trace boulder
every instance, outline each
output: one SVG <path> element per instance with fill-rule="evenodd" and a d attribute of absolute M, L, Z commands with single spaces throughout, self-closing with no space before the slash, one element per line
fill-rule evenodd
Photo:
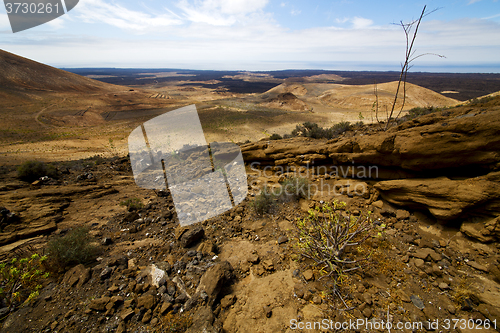
<path fill-rule="evenodd" d="M 90 305 L 89 303 L 89 308 L 93 310 L 100 311 L 104 311 L 106 310 L 106 306 L 111 299 L 110 297 L 105 296 L 103 297 L 91 300 Z"/>
<path fill-rule="evenodd" d="M 500 213 L 500 185 L 497 181 L 500 175 L 500 172 L 495 172 L 484 176 L 460 180 L 452 180 L 445 177 L 441 177 L 429 179 L 417 179 L 395 180 L 383 181 L 375 184 L 375 188 L 379 191 L 384 199 L 393 204 L 400 206 L 417 209 L 428 209 L 430 213 L 440 220 L 451 220 L 459 217 L 463 218 L 468 213 L 472 212 L 476 209 L 480 209 L 493 214 Z"/>
<path fill-rule="evenodd" d="M 86 267 L 82 264 L 78 264 L 80 265 L 75 266 L 65 273 L 64 277 L 63 278 L 62 283 L 70 287 L 72 287 L 76 285 L 77 288 L 79 288 L 90 279 L 91 275 L 91 270 L 88 268 L 84 268 Z"/>
<path fill-rule="evenodd" d="M 220 329 L 215 328 L 213 324 L 214 324 L 215 318 L 212 311 L 210 307 L 205 306 L 197 310 L 193 318 L 193 322 L 191 326 L 186 330 L 186 333 L 197 333 L 201 332 L 212 333 L 216 333 L 220 332 Z"/>
<path fill-rule="evenodd" d="M 154 295 L 150 294 L 145 294 L 137 298 L 137 307 L 140 308 L 151 309 L 155 306 L 156 302 Z"/>
<path fill-rule="evenodd" d="M 472 238 L 476 239 L 481 242 L 485 243 L 489 243 L 494 241 L 495 239 L 494 237 L 487 235 L 487 231 L 482 224 L 478 223 L 470 222 L 463 222 L 460 228 L 460 231 L 469 237 Z"/>
<path fill-rule="evenodd" d="M 149 283 L 157 288 L 159 288 L 161 284 L 165 282 L 166 278 L 168 278 L 168 276 L 165 271 L 157 267 L 156 265 L 152 264 L 139 274 L 139 280 L 141 280 L 145 278 L 143 277 L 147 277 L 147 282 L 150 282 Z"/>
<path fill-rule="evenodd" d="M 233 274 L 233 268 L 228 261 L 222 261 L 209 268 L 204 274 L 201 278 L 198 286 L 196 292 L 200 294 L 203 290 L 208 296 L 208 304 L 212 305 L 217 297 L 224 283 L 228 281 L 232 278 Z"/>
<path fill-rule="evenodd" d="M 190 247 L 195 244 L 204 237 L 204 230 L 202 226 L 200 225 L 194 225 L 196 226 L 180 227 L 176 230 L 177 238 L 180 242 L 183 247 L 186 248 Z"/>

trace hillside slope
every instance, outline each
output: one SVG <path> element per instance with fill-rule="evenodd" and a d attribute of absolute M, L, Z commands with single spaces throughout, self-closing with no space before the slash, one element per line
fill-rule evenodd
<path fill-rule="evenodd" d="M 371 109 L 376 99 L 374 85 L 356 85 L 334 84 L 311 83 L 299 84 L 295 83 L 291 84 L 284 83 L 266 92 L 264 96 L 274 96 L 278 94 L 288 93 L 292 93 L 309 105 L 320 104 L 331 108 L 356 110 L 365 111 Z M 458 100 L 447 97 L 428 89 L 407 82 L 406 87 L 406 98 L 404 110 L 406 110 L 416 107 L 434 106 L 438 107 L 453 106 L 460 103 Z M 385 111 L 386 106 L 390 110 L 392 104 L 397 86 L 397 81 L 377 85 L 377 90 L 380 110 Z M 403 95 L 401 89 L 398 100 L 397 107 L 400 107 Z"/>
<path fill-rule="evenodd" d="M 103 89 L 115 89 L 116 86 L 91 79 L 46 65 L 2 50 L 0 50 L 0 96 L 7 97 L 5 94 L 24 95 L 27 93 L 40 91 L 43 92 L 74 92 L 95 91 Z"/>

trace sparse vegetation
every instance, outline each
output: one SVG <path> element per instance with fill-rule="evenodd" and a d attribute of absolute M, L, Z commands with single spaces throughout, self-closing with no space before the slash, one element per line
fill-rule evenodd
<path fill-rule="evenodd" d="M 266 185 L 250 204 L 255 212 L 260 215 L 272 212 L 277 208 L 277 202 L 287 202 L 293 200 L 297 200 L 301 198 L 309 198 L 312 196 L 310 183 L 308 179 L 304 177 L 294 177 L 283 180 L 280 187 L 269 189 Z"/>
<path fill-rule="evenodd" d="M 345 211 L 346 203 L 334 201 L 331 205 L 326 203 L 310 210 L 305 218 L 296 220 L 295 245 L 301 256 L 312 261 L 319 271 L 323 278 L 330 278 L 333 286 L 332 293 L 343 300 L 338 286 L 345 278 L 346 273 L 361 268 L 360 263 L 369 259 L 369 253 L 358 259 L 349 251 L 358 247 L 369 237 L 374 226 L 369 214 L 357 216 L 351 215 L 349 211 Z"/>
<path fill-rule="evenodd" d="M 292 131 L 291 136 L 297 136 L 308 137 L 317 139 L 322 138 L 331 139 L 338 136 L 352 128 L 350 122 L 344 121 L 336 124 L 329 128 L 324 128 L 320 127 L 317 123 L 306 122 L 300 125 L 296 125 L 296 128 Z"/>
<path fill-rule="evenodd" d="M 296 200 L 302 198 L 309 199 L 312 195 L 311 191 L 311 187 L 308 179 L 304 177 L 294 177 L 284 180 L 281 184 L 281 190 L 280 197 L 286 201 L 291 199 Z"/>
<path fill-rule="evenodd" d="M 126 206 L 128 211 L 134 211 L 142 209 L 144 206 L 142 202 L 141 202 L 139 198 L 133 197 L 135 198 L 131 198 L 127 199 L 126 200 L 121 202 L 120 205 L 125 206 Z"/>
<path fill-rule="evenodd" d="M 0 297 L 2 304 L 9 308 L 9 312 L 13 310 L 16 306 L 27 304 L 38 297 L 43 281 L 49 276 L 49 272 L 44 272 L 43 263 L 48 257 L 34 253 L 29 257 L 20 259 L 14 258 L 9 261 L 0 264 Z"/>
<path fill-rule="evenodd" d="M 332 126 L 331 129 L 330 129 L 332 133 L 331 138 L 335 137 L 344 133 L 345 132 L 349 131 L 352 127 L 349 121 L 342 121 Z"/>
<path fill-rule="evenodd" d="M 268 138 L 271 140 L 279 140 L 283 138 L 280 134 L 275 133 L 273 134 Z"/>
<path fill-rule="evenodd" d="M 473 106 L 477 106 L 477 105 L 486 103 L 490 101 L 494 100 L 495 97 L 493 96 L 486 96 L 484 97 L 478 98 L 474 98 L 469 101 L 468 105 Z"/>
<path fill-rule="evenodd" d="M 402 122 L 411 120 L 419 117 L 425 115 L 436 112 L 441 111 L 441 108 L 436 108 L 432 106 L 428 106 L 430 107 L 424 107 L 426 108 L 420 107 L 414 108 L 408 111 L 408 114 L 398 119 L 398 123 L 402 123 Z"/>
<path fill-rule="evenodd" d="M 17 168 L 17 174 L 20 179 L 25 181 L 32 182 L 42 177 L 47 176 L 53 178 L 57 176 L 56 168 L 49 164 L 44 163 L 39 161 L 26 161 Z"/>
<path fill-rule="evenodd" d="M 276 202 L 277 196 L 269 190 L 266 185 L 261 191 L 250 204 L 250 205 L 256 213 L 260 215 L 271 212 L 276 206 Z"/>
<path fill-rule="evenodd" d="M 188 315 L 184 313 L 180 313 L 176 314 L 169 313 L 162 317 L 162 332 L 173 333 L 178 333 L 185 332 L 192 324 L 192 318 Z"/>
<path fill-rule="evenodd" d="M 470 298 L 474 296 L 473 290 L 472 287 L 473 283 L 471 279 L 470 278 L 462 277 L 459 281 L 458 285 L 455 289 L 452 294 L 452 298 L 458 305 L 462 305 L 468 297 L 469 298 Z"/>
<path fill-rule="evenodd" d="M 63 269 L 72 265 L 89 262 L 95 258 L 99 252 L 99 248 L 97 244 L 94 243 L 94 238 L 89 233 L 89 228 L 81 226 L 74 229 L 64 236 L 53 239 L 47 243 L 47 251 L 49 255 L 50 261 L 55 267 Z"/>

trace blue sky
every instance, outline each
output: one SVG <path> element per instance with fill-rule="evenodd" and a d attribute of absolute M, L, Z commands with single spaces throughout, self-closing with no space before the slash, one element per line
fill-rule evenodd
<path fill-rule="evenodd" d="M 231 70 L 325 69 L 340 70 L 398 70 L 404 55 L 405 40 L 403 30 L 396 24 L 402 20 L 406 22 L 418 17 L 425 4 L 429 10 L 438 9 L 424 19 L 416 43 L 416 53 L 440 53 L 447 57 L 425 56 L 415 61 L 413 71 L 470 72 L 500 72 L 500 4 L 499 0 L 401 1 L 345 0 L 333 1 L 264 0 L 80 0 L 79 4 L 67 14 L 44 25 L 13 34 L 4 7 L 0 7 L 0 48 L 56 67 L 102 67 L 177 68 Z"/>

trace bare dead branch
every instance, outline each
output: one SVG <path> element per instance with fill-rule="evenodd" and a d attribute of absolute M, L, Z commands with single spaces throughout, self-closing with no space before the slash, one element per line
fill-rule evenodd
<path fill-rule="evenodd" d="M 425 11 L 427 6 L 424 6 L 419 18 L 408 23 L 401 21 L 399 23 L 403 30 L 405 35 L 405 58 L 404 63 L 401 64 L 401 70 L 396 90 L 392 104 L 390 113 L 386 114 L 387 120 L 384 130 L 386 130 L 390 127 L 399 97 L 401 100 L 400 93 L 401 89 L 403 94 L 402 99 L 401 106 L 397 115 L 394 121 L 396 121 L 400 116 L 404 108 L 406 102 L 407 82 L 407 76 L 408 72 L 412 66 L 411 63 L 415 60 L 425 55 L 435 55 L 444 59 L 443 55 L 432 53 L 426 53 L 415 56 L 414 44 L 419 30 L 422 19 L 438 10 L 440 8 L 437 8 L 429 12 Z"/>

